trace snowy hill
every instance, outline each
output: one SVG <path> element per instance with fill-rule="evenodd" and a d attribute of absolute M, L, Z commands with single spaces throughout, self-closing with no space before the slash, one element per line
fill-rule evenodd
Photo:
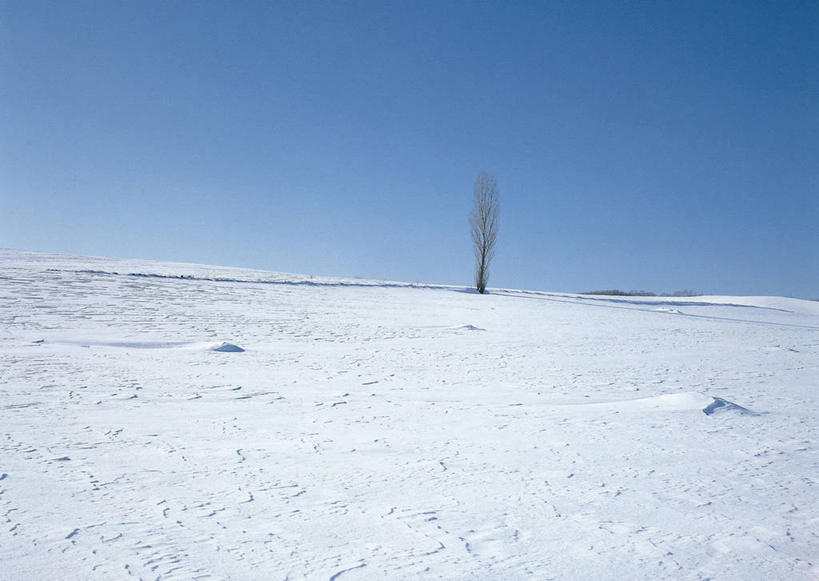
<path fill-rule="evenodd" d="M 776 297 L 607 297 L 497 289 L 486 297 L 455 287 L 299 276 L 223 267 L 3 251 L 0 261 L 0 579 L 405 579 L 588 579 L 803 579 L 819 577 L 819 391 L 819 303 Z"/>

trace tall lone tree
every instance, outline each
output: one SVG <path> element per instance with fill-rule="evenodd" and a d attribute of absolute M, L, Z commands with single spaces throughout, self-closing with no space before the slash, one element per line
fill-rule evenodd
<path fill-rule="evenodd" d="M 481 295 L 485 292 L 488 279 L 490 262 L 494 256 L 494 249 L 497 237 L 499 205 L 497 179 L 482 171 L 477 177 L 474 187 L 474 204 L 469 218 L 471 235 L 475 260 L 475 282 L 476 288 Z"/>

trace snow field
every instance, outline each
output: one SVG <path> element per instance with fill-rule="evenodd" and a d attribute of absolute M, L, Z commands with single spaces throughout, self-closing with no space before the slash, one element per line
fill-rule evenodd
<path fill-rule="evenodd" d="M 631 300 L 509 290 L 482 297 L 456 288 L 309 278 L 226 268 L 0 251 L 0 579 L 373 579 L 377 578 L 536 579 L 809 579 L 819 577 L 819 454 L 816 447 L 819 370 L 819 312 L 812 302 L 778 298 L 711 297 Z M 744 408 L 714 407 L 717 398 Z"/>

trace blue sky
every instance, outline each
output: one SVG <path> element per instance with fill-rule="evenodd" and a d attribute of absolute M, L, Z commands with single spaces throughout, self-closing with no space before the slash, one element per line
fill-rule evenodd
<path fill-rule="evenodd" d="M 475 177 L 481 169 L 498 177 L 502 205 L 500 235 L 489 285 L 562 291 L 610 288 L 819 297 L 819 5 L 815 2 L 331 2 L 318 4 L 294 2 L 38 2 L 0 1 L 0 247 L 203 262 L 303 273 L 471 284 L 472 262 L 467 220 Z"/>

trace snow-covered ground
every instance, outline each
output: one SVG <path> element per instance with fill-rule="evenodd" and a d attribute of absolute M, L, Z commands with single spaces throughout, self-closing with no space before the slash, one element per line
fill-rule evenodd
<path fill-rule="evenodd" d="M 819 575 L 819 303 L 772 297 L 614 298 L 503 290 L 482 297 L 461 288 L 291 276 L 232 268 L 0 251 L 0 579 L 396 579 L 424 577 L 454 579 L 813 579 Z"/>

